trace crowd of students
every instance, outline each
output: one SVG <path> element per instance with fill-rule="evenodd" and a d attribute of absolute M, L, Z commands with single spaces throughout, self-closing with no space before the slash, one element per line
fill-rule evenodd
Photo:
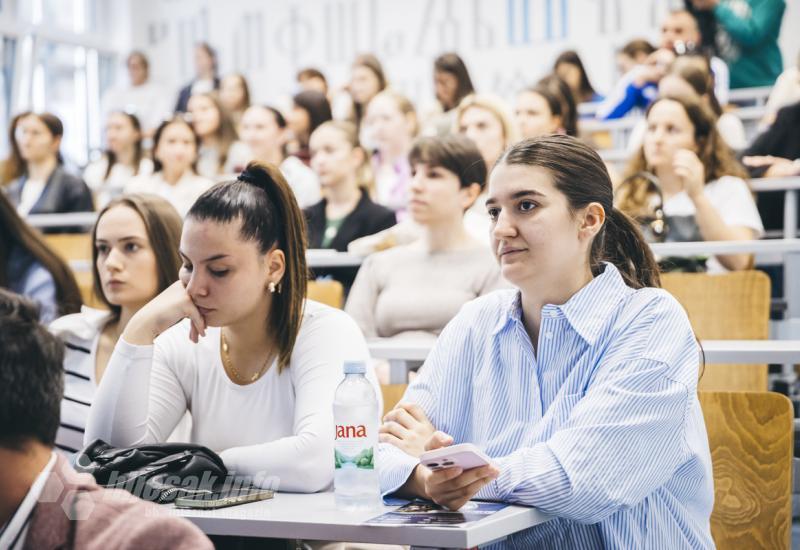
<path fill-rule="evenodd" d="M 534 505 L 557 519 L 514 536 L 514 543 L 577 546 L 711 547 L 712 465 L 697 397 L 698 349 L 687 317 L 674 298 L 658 288 L 661 269 L 645 241 L 756 240 L 781 219 L 774 204 L 755 204 L 747 179 L 799 174 L 797 66 L 785 71 L 771 97 L 765 131 L 748 145 L 740 119 L 725 107 L 728 86 L 771 85 L 782 70 L 773 53 L 784 2 L 755 2 L 746 18 L 716 0 L 695 0 L 666 16 L 658 46 L 635 39 L 617 52 L 622 77 L 606 98 L 597 93 L 576 51 L 561 53 L 550 73 L 517 93 L 512 105 L 474 86 L 464 61 L 454 52 L 438 56 L 432 69 L 438 110 L 424 114 L 392 84 L 377 57 L 367 53 L 354 60 L 348 85 L 335 90 L 317 68 L 302 69 L 290 110 L 252 101 L 244 74 L 218 75 L 215 50 L 205 43 L 195 49 L 196 78 L 182 88 L 169 117 L 158 116 L 166 97 L 148 78 L 148 58 L 136 51 L 127 58 L 131 87 L 107 97 L 106 150 L 79 175 L 68 172 L 59 152 L 64 127 L 54 114 L 24 112 L 14 117 L 10 129 L 11 154 L 0 170 L 0 286 L 27 297 L 39 307 L 0 290 L 0 338 L 25 330 L 38 338 L 42 363 L 58 361 L 62 370 L 44 369 L 42 387 L 58 388 L 57 396 L 31 392 L 51 405 L 41 409 L 0 394 L 0 453 L 12 453 L 34 441 L 38 458 L 52 470 L 51 446 L 68 456 L 98 437 L 117 447 L 167 441 L 187 412 L 192 420 L 188 439 L 217 451 L 231 473 L 278 475 L 283 490 L 312 493 L 330 488 L 333 473 L 332 398 L 345 360 L 370 360 L 365 337 L 428 338 L 436 341 L 429 359 L 382 427 L 379 468 L 383 493 L 425 497 L 456 510 L 473 496 Z M 93 286 L 104 309 L 83 308 L 73 273 L 24 220 L 29 215 L 92 211 L 100 209 L 91 232 Z M 628 145 L 631 160 L 623 174 L 609 169 L 580 130 L 579 104 L 598 102 L 597 116 L 606 120 L 634 112 L 642 118 Z M 360 268 L 316 269 L 312 276 L 337 278 L 347 291 L 344 312 L 307 300 L 307 248 L 349 250 L 367 256 Z M 463 472 L 433 472 L 417 463 L 421 451 L 455 442 L 474 442 L 496 460 L 494 466 Z M 2 363 L 0 392 L 23 392 L 22 351 Z M 0 541 L 19 541 L 19 503 L 0 501 Z M 737 254 L 713 257 L 700 267 L 712 273 L 751 268 L 752 256 Z M 47 414 L 46 429 L 13 428 L 7 420 L 21 414 Z M 370 363 L 367 376 L 376 386 L 385 380 Z M 666 236 L 651 222 L 656 212 L 667 222 Z M 700 33 L 715 16 L 719 37 Z M 745 18 L 765 23 L 746 27 Z"/>

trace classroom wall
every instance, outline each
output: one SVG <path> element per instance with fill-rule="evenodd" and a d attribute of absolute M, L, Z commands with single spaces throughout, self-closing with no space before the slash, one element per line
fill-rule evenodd
<path fill-rule="evenodd" d="M 608 89 L 615 78 L 613 58 L 615 49 L 633 37 L 657 38 L 658 23 L 671 5 L 682 4 L 681 0 L 244 0 L 211 1 L 207 0 L 137 0 L 132 6 L 132 44 L 149 52 L 155 77 L 176 89 L 192 76 L 192 43 L 206 39 L 219 50 L 221 72 L 240 71 L 249 75 L 256 100 L 271 101 L 295 92 L 294 74 L 308 64 L 321 68 L 335 85 L 346 81 L 350 61 L 358 52 L 372 51 L 383 61 L 392 84 L 423 104 L 432 100 L 432 61 L 441 51 L 456 50 L 465 58 L 478 90 L 491 90 L 508 97 L 547 72 L 558 53 L 567 48 L 577 48 L 587 65 L 592 80 L 601 92 Z M 783 24 L 782 45 L 793 63 L 800 48 L 800 0 L 789 0 Z"/>

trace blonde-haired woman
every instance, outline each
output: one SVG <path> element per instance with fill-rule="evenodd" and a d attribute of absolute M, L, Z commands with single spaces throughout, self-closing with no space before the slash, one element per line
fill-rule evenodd
<path fill-rule="evenodd" d="M 490 172 L 504 151 L 511 145 L 519 140 L 519 135 L 508 106 L 498 97 L 487 94 L 473 94 L 464 98 L 457 108 L 455 130 L 474 141 Z M 484 191 L 465 215 L 465 224 L 470 232 L 486 241 L 489 225 L 489 219 L 484 205 L 486 196 Z"/>
<path fill-rule="evenodd" d="M 365 131 L 375 148 L 370 158 L 375 180 L 375 198 L 377 202 L 395 211 L 401 219 L 405 217 L 408 200 L 408 189 L 411 178 L 411 168 L 408 161 L 408 154 L 418 129 L 416 113 L 413 105 L 409 99 L 396 91 L 387 89 L 377 94 L 370 102 L 367 108 Z"/>

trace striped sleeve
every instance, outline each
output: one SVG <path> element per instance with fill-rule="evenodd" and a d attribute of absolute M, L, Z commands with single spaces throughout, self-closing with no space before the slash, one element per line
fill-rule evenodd
<path fill-rule="evenodd" d="M 523 447 L 496 461 L 501 471 L 496 480 L 481 490 L 477 497 L 533 505 L 545 512 L 582 523 L 598 523 L 621 509 L 634 506 L 670 479 L 688 456 L 685 421 L 694 387 L 686 385 L 686 374 L 696 377 L 698 362 L 697 350 L 690 330 L 681 330 L 683 315 L 674 315 L 670 307 L 637 322 L 622 334 L 626 346 L 658 349 L 652 342 L 663 334 L 684 334 L 671 343 L 675 352 L 663 356 L 664 361 L 647 356 L 632 360 L 600 364 L 586 393 L 564 400 L 554 415 L 562 415 L 567 420 L 548 440 L 530 447 Z"/>
<path fill-rule="evenodd" d="M 448 431 L 447 422 L 443 415 L 453 416 L 452 404 L 465 402 L 464 398 L 469 390 L 470 369 L 472 358 L 470 350 L 468 334 L 470 323 L 463 310 L 445 327 L 414 381 L 410 384 L 403 397 L 403 401 L 414 403 L 421 407 L 432 424 L 442 431 Z M 419 462 L 417 458 L 407 454 L 391 444 L 381 443 L 378 449 L 378 465 L 380 486 L 383 496 L 396 491 L 404 484 Z"/>

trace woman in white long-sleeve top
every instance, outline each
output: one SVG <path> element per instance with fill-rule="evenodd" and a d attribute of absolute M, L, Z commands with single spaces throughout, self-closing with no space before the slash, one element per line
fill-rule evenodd
<path fill-rule="evenodd" d="M 203 194 L 191 208 L 185 220 L 180 247 L 182 262 L 179 280 L 136 313 L 126 327 L 110 361 L 90 412 L 85 441 L 100 437 L 117 446 L 164 441 L 187 409 L 192 415 L 191 441 L 218 451 L 229 470 L 267 485 L 277 476 L 280 490 L 311 493 L 329 488 L 333 478 L 334 429 L 332 407 L 335 388 L 342 377 L 343 361 L 368 359 L 366 344 L 356 324 L 342 312 L 305 299 L 307 274 L 303 217 L 291 190 L 276 166 L 251 163 L 237 180 L 220 183 Z"/>

